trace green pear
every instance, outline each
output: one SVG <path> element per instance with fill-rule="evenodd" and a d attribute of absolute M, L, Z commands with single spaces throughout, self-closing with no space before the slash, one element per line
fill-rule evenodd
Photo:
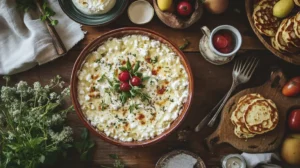
<path fill-rule="evenodd" d="M 273 14 L 275 17 L 282 18 L 286 17 L 289 13 L 293 10 L 294 6 L 295 5 L 293 0 L 281 0 L 277 2 L 273 8 Z"/>

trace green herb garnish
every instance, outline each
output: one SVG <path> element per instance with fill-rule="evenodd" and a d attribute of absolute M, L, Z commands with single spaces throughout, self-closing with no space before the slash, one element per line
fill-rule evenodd
<path fill-rule="evenodd" d="M 112 159 L 114 159 L 114 162 L 113 167 L 107 166 L 105 166 L 101 165 L 102 168 L 125 168 L 125 164 L 121 161 L 118 155 L 114 154 L 109 154 L 109 157 Z"/>
<path fill-rule="evenodd" d="M 181 46 L 179 48 L 180 50 L 184 50 L 190 43 L 188 40 L 184 39 L 185 43 Z"/>
<path fill-rule="evenodd" d="M 87 129 L 85 127 L 82 131 L 81 136 L 81 141 L 75 143 L 75 147 L 80 154 L 80 160 L 85 161 L 91 160 L 92 158 L 92 149 L 94 148 L 95 144 L 95 142 L 91 140 L 90 141 L 89 134 L 89 133 Z"/>
<path fill-rule="evenodd" d="M 49 6 L 47 1 L 45 0 L 44 0 L 42 5 L 42 9 L 43 11 L 40 17 L 42 21 L 44 21 L 48 18 L 52 26 L 53 24 L 54 26 L 58 24 L 58 20 L 55 20 L 51 18 L 56 14 Z M 35 1 L 37 0 L 16 0 L 17 6 L 17 8 L 25 12 L 27 12 L 29 10 L 35 10 L 37 7 Z"/>

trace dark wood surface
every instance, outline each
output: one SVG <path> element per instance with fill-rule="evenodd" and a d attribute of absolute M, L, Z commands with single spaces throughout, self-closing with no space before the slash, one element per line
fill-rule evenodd
<path fill-rule="evenodd" d="M 217 144 L 226 143 L 230 144 L 236 148 L 244 152 L 255 153 L 262 153 L 271 152 L 279 148 L 280 144 L 281 144 L 286 132 L 286 120 L 288 112 L 292 109 L 300 105 L 300 97 L 287 97 L 282 94 L 281 91 L 284 85 L 287 81 L 284 75 L 281 70 L 277 69 L 272 71 L 269 80 L 264 84 L 260 86 L 243 90 L 231 97 L 231 98 L 224 107 L 222 113 L 220 123 L 216 131 L 210 135 L 207 139 L 207 143 L 210 149 L 217 147 Z M 252 93 L 257 93 L 261 95 L 267 99 L 271 99 L 275 103 L 278 110 L 278 118 L 279 120 L 277 126 L 271 131 L 261 135 L 256 135 L 255 137 L 247 139 L 241 139 L 236 136 L 233 131 L 235 126 L 231 123 L 231 119 L 232 112 L 236 109 L 238 100 L 244 96 Z"/>
<path fill-rule="evenodd" d="M 277 66 L 282 68 L 288 78 L 296 75 L 300 75 L 300 70 L 299 66 L 292 65 L 281 60 L 273 55 L 263 47 L 252 31 L 248 22 L 244 9 L 244 1 L 236 0 L 232 0 L 229 9 L 225 14 L 219 15 L 212 15 L 205 12 L 202 19 L 190 28 L 183 30 L 175 30 L 168 27 L 159 21 L 156 17 L 148 24 L 142 26 L 158 32 L 166 36 L 177 45 L 181 45 L 184 43 L 183 38 L 188 39 L 192 44 L 186 49 L 185 54 L 190 62 L 195 82 L 194 99 L 189 113 L 182 125 L 167 138 L 159 143 L 149 147 L 132 149 L 119 147 L 106 143 L 94 135 L 90 136 L 96 141 L 96 147 L 94 151 L 94 156 L 92 161 L 88 163 L 81 163 L 77 154 L 73 154 L 57 166 L 63 168 L 67 167 L 78 168 L 88 167 L 89 168 L 98 168 L 102 165 L 111 165 L 113 161 L 109 158 L 108 154 L 118 154 L 128 167 L 137 168 L 153 168 L 160 157 L 168 152 L 177 149 L 184 149 L 198 154 L 209 168 L 220 167 L 220 161 L 223 156 L 232 153 L 240 152 L 229 145 L 221 145 L 216 148 L 212 152 L 208 150 L 205 144 L 205 138 L 213 132 L 216 128 L 207 128 L 199 133 L 195 133 L 192 131 L 197 124 L 214 106 L 224 95 L 228 90 L 231 84 L 231 74 L 233 63 L 220 66 L 213 65 L 204 60 L 200 54 L 198 48 L 199 41 L 202 34 L 200 30 L 201 26 L 206 25 L 210 28 L 223 24 L 229 24 L 235 26 L 240 30 L 243 37 L 243 45 L 237 57 L 245 57 L 250 55 L 254 55 L 261 58 L 261 64 L 249 83 L 241 86 L 237 91 L 249 87 L 253 87 L 262 84 L 268 79 L 271 67 Z M 128 19 L 125 11 L 124 15 L 115 22 L 105 27 L 82 27 L 87 33 L 84 40 L 79 43 L 64 56 L 54 61 L 44 65 L 36 67 L 28 71 L 12 76 L 12 82 L 17 82 L 21 80 L 25 80 L 32 84 L 35 81 L 40 81 L 46 83 L 57 74 L 61 75 L 64 80 L 69 84 L 72 67 L 81 50 L 90 42 L 103 33 L 113 29 L 128 26 L 134 26 Z M 83 125 L 77 116 L 75 112 L 69 114 L 68 118 L 68 122 L 74 130 L 76 136 L 78 136 Z M 177 136 L 179 131 L 183 129 L 190 133 L 185 142 L 179 141 Z M 240 13 L 234 12 L 234 9 L 238 9 Z"/>

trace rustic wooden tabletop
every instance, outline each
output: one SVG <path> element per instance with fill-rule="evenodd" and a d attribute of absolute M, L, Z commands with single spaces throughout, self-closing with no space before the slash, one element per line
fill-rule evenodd
<path fill-rule="evenodd" d="M 186 149 L 199 155 L 204 161 L 207 167 L 220 167 L 220 161 L 223 156 L 232 153 L 240 153 L 236 149 L 226 144 L 215 147 L 213 151 L 209 151 L 205 145 L 205 139 L 217 127 L 211 128 L 207 128 L 199 133 L 195 133 L 192 131 L 196 125 L 216 104 L 224 95 L 231 85 L 231 73 L 233 64 L 231 63 L 221 66 L 216 66 L 209 63 L 200 55 L 198 47 L 200 39 L 202 35 L 200 27 L 205 25 L 212 28 L 222 24 L 227 24 L 235 26 L 242 33 L 243 43 L 241 49 L 238 54 L 238 57 L 245 57 L 251 55 L 255 55 L 261 59 L 261 63 L 258 69 L 249 83 L 238 88 L 238 91 L 244 88 L 258 86 L 268 79 L 271 69 L 276 66 L 281 68 L 288 77 L 300 75 L 300 70 L 299 66 L 292 65 L 281 60 L 266 50 L 254 34 L 248 22 L 244 8 L 244 2 L 239 0 L 232 0 L 229 8 L 224 14 L 218 15 L 212 15 L 207 12 L 205 12 L 201 20 L 189 28 L 182 30 L 175 30 L 170 28 L 165 25 L 156 17 L 148 24 L 141 26 L 158 32 L 164 35 L 180 47 L 184 42 L 184 38 L 191 42 L 184 52 L 191 65 L 195 81 L 195 91 L 193 103 L 189 113 L 182 125 L 163 141 L 150 147 L 131 149 L 114 146 L 105 142 L 91 134 L 92 139 L 96 141 L 96 147 L 94 151 L 93 161 L 86 163 L 79 162 L 79 156 L 75 154 L 68 158 L 64 162 L 60 163 L 58 167 L 70 167 L 74 168 L 93 167 L 100 167 L 100 165 L 111 165 L 113 161 L 109 158 L 108 154 L 118 154 L 128 167 L 137 168 L 153 168 L 160 157 L 169 152 L 176 149 Z M 83 26 L 82 29 L 87 32 L 85 38 L 72 49 L 64 56 L 54 61 L 44 65 L 36 67 L 28 71 L 11 76 L 14 83 L 20 80 L 25 80 L 32 84 L 36 80 L 46 83 L 57 74 L 61 75 L 66 82 L 69 83 L 72 68 L 75 61 L 81 51 L 86 45 L 105 32 L 122 27 L 137 26 L 130 22 L 125 11 L 123 15 L 113 23 L 104 27 L 89 27 Z M 73 127 L 76 137 L 79 134 L 83 125 L 77 116 L 75 112 L 68 115 L 68 123 Z M 178 141 L 178 133 L 180 130 L 188 130 L 189 133 L 186 141 Z"/>

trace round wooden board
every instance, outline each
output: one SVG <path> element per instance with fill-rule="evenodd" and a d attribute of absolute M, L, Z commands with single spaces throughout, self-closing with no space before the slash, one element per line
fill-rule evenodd
<path fill-rule="evenodd" d="M 223 110 L 220 123 L 216 131 L 207 138 L 207 143 L 209 148 L 212 149 L 214 145 L 224 143 L 228 143 L 239 150 L 244 151 L 242 152 L 257 153 L 268 152 L 273 151 L 279 147 L 285 134 L 286 126 L 286 119 L 288 112 L 292 109 L 300 106 L 300 97 L 285 97 L 281 92 L 282 86 L 287 82 L 283 74 L 280 70 L 276 71 L 272 72 L 270 80 L 263 85 L 258 87 L 254 88 L 247 89 L 240 92 L 235 95 L 228 101 Z M 236 107 L 236 102 L 243 96 L 251 93 L 257 93 L 261 94 L 264 98 L 270 99 L 274 101 L 278 109 L 279 115 L 279 122 L 276 128 L 270 132 L 247 139 L 241 139 L 237 137 L 234 133 L 234 126 L 231 122 L 230 118 L 233 111 Z"/>
<path fill-rule="evenodd" d="M 247 17 L 252 28 L 254 32 L 265 47 L 275 55 L 280 58 L 286 61 L 296 65 L 300 65 L 300 54 L 292 54 L 282 53 L 275 49 L 271 44 L 270 37 L 268 37 L 261 35 L 255 27 L 253 21 L 252 15 L 253 11 L 253 9 L 254 3 L 253 5 L 254 0 L 245 0 L 245 5 Z"/>

